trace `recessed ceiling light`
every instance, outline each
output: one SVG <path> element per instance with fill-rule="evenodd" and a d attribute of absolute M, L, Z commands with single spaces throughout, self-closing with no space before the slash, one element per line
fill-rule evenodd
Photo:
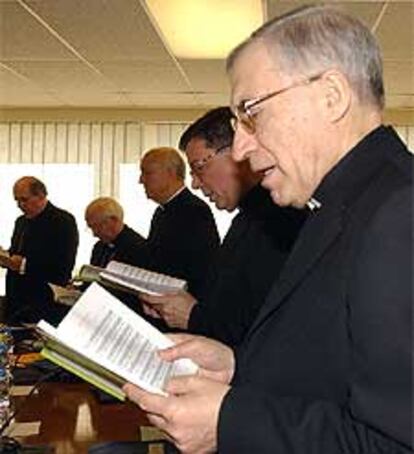
<path fill-rule="evenodd" d="M 152 17 L 165 39 L 167 44 L 175 55 L 180 58 L 193 58 L 216 59 L 225 58 L 234 47 L 249 36 L 251 32 L 263 23 L 263 9 L 261 0 L 146 0 L 146 4 Z"/>

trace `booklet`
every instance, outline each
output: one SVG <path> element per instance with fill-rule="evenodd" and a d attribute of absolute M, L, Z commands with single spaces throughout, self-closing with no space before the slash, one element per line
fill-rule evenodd
<path fill-rule="evenodd" d="M 90 265 L 83 265 L 76 279 L 85 282 L 98 282 L 103 285 L 117 288 L 134 294 L 141 292 L 157 295 L 172 293 L 185 289 L 187 285 L 186 281 L 163 274 L 115 261 L 110 261 L 105 269 Z"/>
<path fill-rule="evenodd" d="M 50 283 L 48 284 L 51 289 L 53 293 L 53 297 L 55 302 L 68 306 L 73 306 L 75 302 L 79 299 L 82 294 L 81 290 L 70 288 L 64 287 L 54 284 Z"/>
<path fill-rule="evenodd" d="M 79 281 L 88 283 L 97 282 L 101 282 L 102 280 L 100 276 L 100 272 L 104 271 L 104 268 L 92 265 L 83 265 L 80 269 L 78 274 L 74 279 L 75 281 Z"/>
<path fill-rule="evenodd" d="M 173 341 L 118 300 L 95 282 L 84 293 L 56 328 L 42 320 L 37 325 L 37 330 L 44 339 L 45 345 L 41 352 L 44 357 L 75 374 L 121 400 L 126 399 L 121 387 L 128 381 L 150 392 L 165 395 L 164 386 L 172 376 L 195 374 L 198 369 L 197 365 L 189 359 L 182 359 L 172 362 L 163 361 L 158 354 L 158 350 L 173 345 Z"/>

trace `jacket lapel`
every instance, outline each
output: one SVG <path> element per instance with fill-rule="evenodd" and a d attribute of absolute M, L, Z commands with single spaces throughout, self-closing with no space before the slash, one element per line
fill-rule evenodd
<path fill-rule="evenodd" d="M 222 246 L 223 249 L 232 249 L 234 244 L 238 242 L 240 237 L 244 234 L 247 227 L 247 222 L 244 221 L 245 215 L 243 212 L 239 212 L 233 219 L 231 225 L 230 229 L 229 229 L 227 234 L 224 238 Z"/>
<path fill-rule="evenodd" d="M 340 234 L 342 229 L 343 210 L 338 207 L 330 210 L 328 207 L 323 207 L 320 211 L 309 218 L 304 227 L 280 275 L 279 279 L 275 282 L 245 339 L 246 340 L 254 333 L 267 318 L 283 304 L 287 297 L 306 276 L 319 259 Z"/>

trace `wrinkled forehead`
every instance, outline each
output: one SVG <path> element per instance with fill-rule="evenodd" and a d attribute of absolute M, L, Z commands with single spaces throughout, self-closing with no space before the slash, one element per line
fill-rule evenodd
<path fill-rule="evenodd" d="M 19 198 L 25 198 L 29 197 L 33 195 L 31 192 L 30 188 L 30 184 L 27 182 L 19 182 L 14 185 L 13 189 L 13 193 L 16 199 Z"/>
<path fill-rule="evenodd" d="M 234 61 L 228 73 L 231 90 L 231 98 L 230 100 L 231 106 L 235 106 L 241 101 L 247 98 L 261 94 L 269 88 L 274 87 L 278 80 L 284 78 L 283 74 L 280 70 L 275 55 L 270 55 L 268 48 L 262 41 L 258 41 L 252 43 L 241 51 Z"/>
<path fill-rule="evenodd" d="M 141 170 L 154 170 L 161 169 L 166 167 L 166 161 L 165 157 L 161 155 L 155 154 L 156 155 L 151 155 L 145 156 L 141 161 L 141 165 L 140 163 Z"/>
<path fill-rule="evenodd" d="M 185 150 L 185 155 L 191 160 L 192 157 L 197 157 L 200 155 L 204 155 L 209 153 L 213 150 L 215 150 L 215 148 L 209 146 L 204 138 L 198 137 L 193 137 L 188 143 Z"/>
<path fill-rule="evenodd" d="M 96 224 L 100 222 L 103 218 L 104 217 L 104 213 L 102 209 L 98 207 L 92 207 L 88 209 L 87 208 L 85 215 L 85 219 L 88 224 Z"/>

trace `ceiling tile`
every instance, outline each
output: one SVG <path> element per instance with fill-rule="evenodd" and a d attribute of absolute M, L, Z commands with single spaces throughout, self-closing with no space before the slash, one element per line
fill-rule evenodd
<path fill-rule="evenodd" d="M 167 107 L 176 108 L 189 107 L 193 108 L 198 106 L 197 100 L 193 95 L 189 94 L 162 94 L 158 93 L 150 94 L 145 93 L 139 94 L 128 94 L 128 98 L 133 102 L 135 107 L 147 108 L 148 107 L 162 108 Z"/>
<path fill-rule="evenodd" d="M 180 60 L 180 63 L 186 74 L 190 80 L 191 84 L 195 91 L 200 92 L 207 92 L 228 91 L 228 81 L 225 68 L 225 60 Z"/>
<path fill-rule="evenodd" d="M 23 8 L 18 3 L 0 2 L 0 35 L 1 39 L 0 50 L 0 61 L 29 60 L 33 61 L 40 60 L 73 60 L 77 58 L 66 48 Z"/>
<path fill-rule="evenodd" d="M 120 63 L 106 62 L 97 65 L 100 71 L 117 86 L 121 89 L 126 91 L 147 92 L 151 93 L 156 92 L 170 92 L 191 91 L 191 89 L 185 82 L 183 78 L 175 66 L 166 62 L 122 62 Z"/>
<path fill-rule="evenodd" d="M 21 61 L 9 63 L 9 66 L 36 84 L 46 89 L 54 90 L 73 89 L 85 90 L 86 89 L 95 90 L 97 89 L 110 91 L 116 89 L 116 87 L 92 71 L 82 63 L 78 62 L 55 62 L 45 61 L 41 62 Z"/>
<path fill-rule="evenodd" d="M 412 63 L 407 61 L 384 61 L 384 76 L 386 91 L 390 94 L 403 94 L 414 93 L 414 67 Z"/>
<path fill-rule="evenodd" d="M 29 0 L 28 2 L 38 14 L 89 61 L 112 61 L 157 60 L 172 60 L 138 0 L 73 0 L 67 1 L 45 0 L 39 2 L 35 0 Z"/>
<path fill-rule="evenodd" d="M 381 9 L 383 2 L 369 1 L 362 2 L 353 0 L 347 1 L 337 1 L 336 0 L 329 2 L 334 6 L 340 8 L 357 17 L 370 27 L 374 24 L 377 17 Z M 286 13 L 296 8 L 309 4 L 309 2 L 303 1 L 292 1 L 268 0 L 268 15 L 269 19 Z"/>
<path fill-rule="evenodd" d="M 405 59 L 414 63 L 414 2 L 405 3 L 401 2 L 396 3 L 388 4 L 386 11 L 381 21 L 377 30 L 377 35 L 380 42 L 383 55 L 385 59 L 395 59 L 400 60 Z"/>

